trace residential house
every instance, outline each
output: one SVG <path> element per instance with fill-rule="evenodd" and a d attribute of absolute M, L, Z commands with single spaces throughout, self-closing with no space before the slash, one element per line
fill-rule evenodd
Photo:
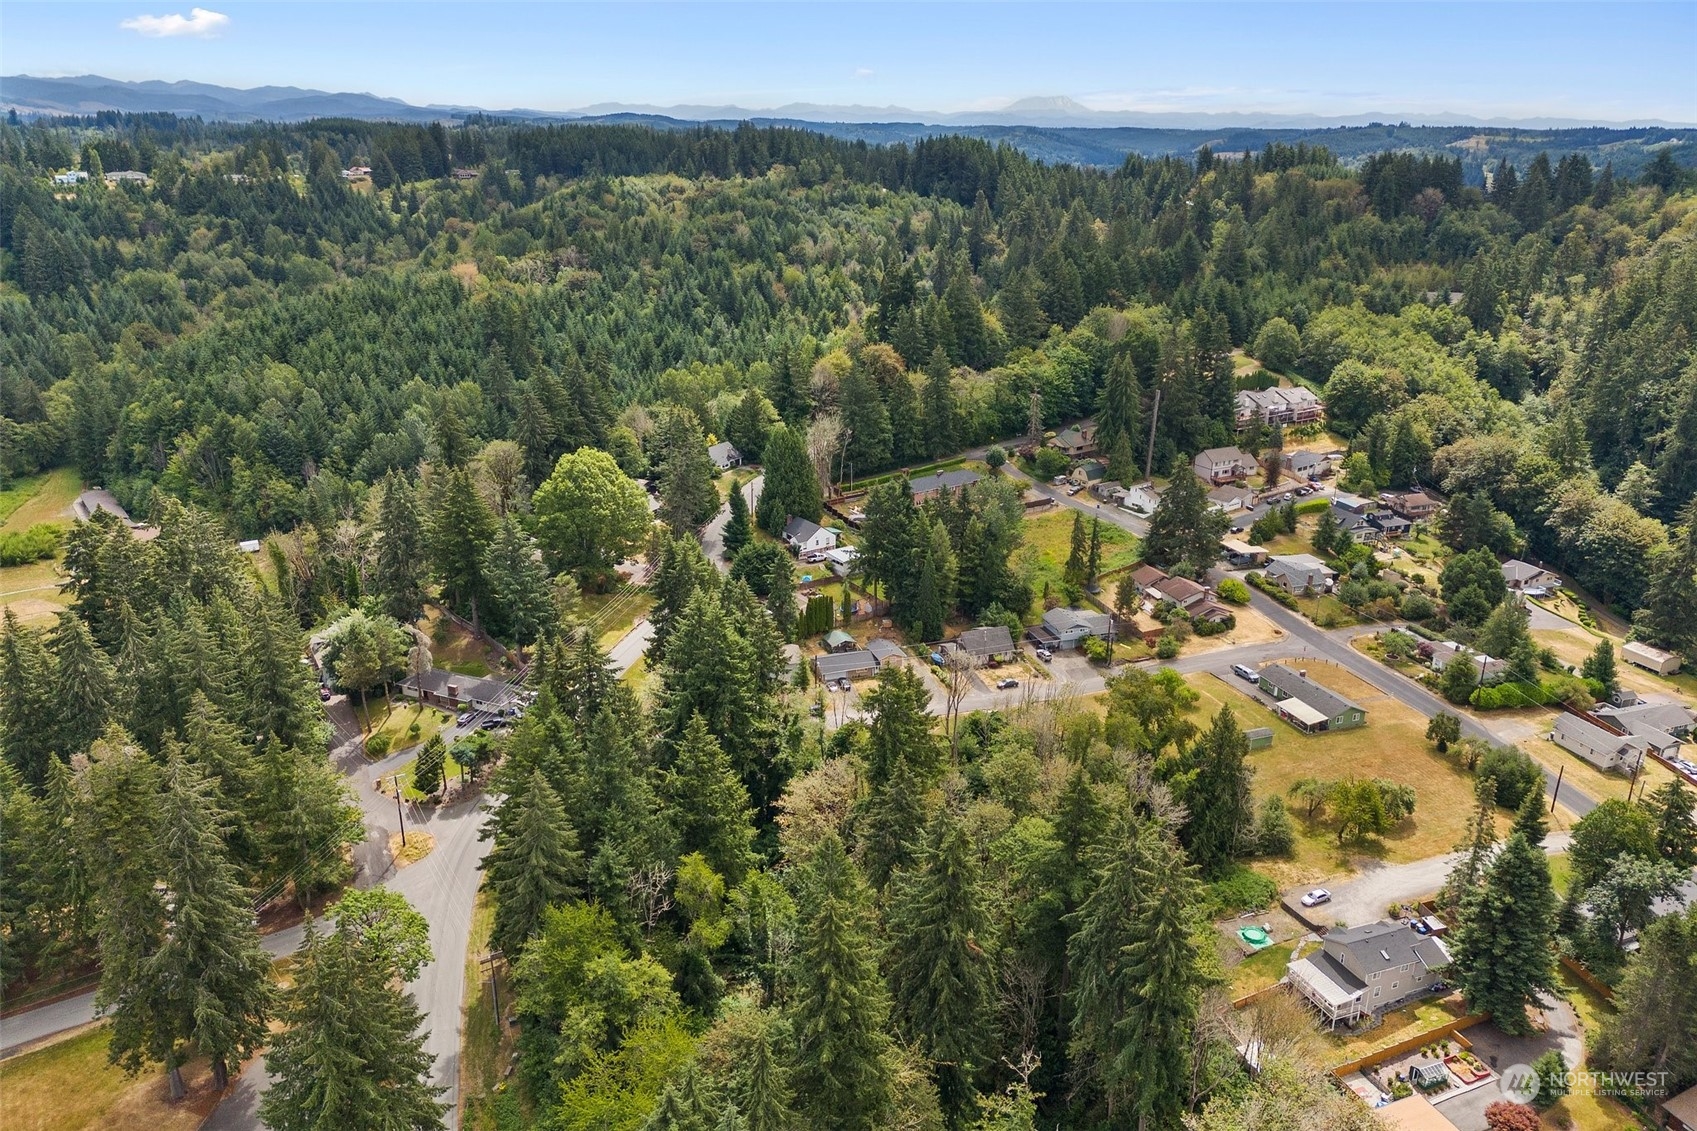
<path fill-rule="evenodd" d="M 1228 515 L 1251 509 L 1255 504 L 1255 492 L 1252 488 L 1227 485 L 1212 489 L 1207 494 L 1211 507 Z"/>
<path fill-rule="evenodd" d="M 1207 449 L 1197 454 L 1193 460 L 1193 468 L 1196 474 L 1205 481 L 1216 485 L 1226 483 L 1247 475 L 1257 467 L 1256 461 L 1235 446 Z"/>
<path fill-rule="evenodd" d="M 1282 664 L 1270 664 L 1259 669 L 1259 689 L 1274 700 L 1273 711 L 1300 729 L 1310 733 L 1354 728 L 1365 724 L 1365 709 L 1307 678 L 1305 672 L 1294 670 Z"/>
<path fill-rule="evenodd" d="M 1668 759 L 1677 758 L 1683 742 L 1690 738 L 1693 727 L 1693 712 L 1677 704 L 1643 704 L 1627 707 L 1601 706 L 1594 711 L 1594 716 L 1616 730 L 1647 741 L 1651 752 Z"/>
<path fill-rule="evenodd" d="M 1305 387 L 1295 386 L 1253 390 L 1239 390 L 1236 395 L 1235 427 L 1240 431 L 1250 427 L 1258 412 L 1264 424 L 1299 424 L 1321 419 L 1325 406 L 1317 395 Z"/>
<path fill-rule="evenodd" d="M 148 174 L 139 171 L 129 170 L 121 170 L 104 173 L 104 179 L 110 185 L 129 183 L 145 185 L 151 182 Z"/>
<path fill-rule="evenodd" d="M 1327 467 L 1327 460 L 1313 451 L 1299 450 L 1284 453 L 1281 462 L 1286 473 L 1305 479 L 1311 480 L 1319 477 Z"/>
<path fill-rule="evenodd" d="M 56 174 L 51 178 L 55 186 L 74 186 L 87 181 L 89 175 L 86 171 L 78 170 L 72 170 Z"/>
<path fill-rule="evenodd" d="M 908 657 L 902 648 L 895 642 L 882 637 L 869 641 L 865 650 L 872 655 L 880 669 L 890 665 L 905 665 Z"/>
<path fill-rule="evenodd" d="M 1440 972 L 1452 961 L 1441 940 L 1420 934 L 1398 920 L 1382 920 L 1362 926 L 1328 931 L 1317 950 L 1292 960 L 1287 969 L 1288 982 L 1333 1025 L 1377 1014 L 1433 992 L 1441 981 Z"/>
<path fill-rule="evenodd" d="M 1623 645 L 1620 651 L 1621 659 L 1661 675 L 1675 674 L 1680 670 L 1681 662 L 1679 655 L 1632 640 Z"/>
<path fill-rule="evenodd" d="M 910 491 L 916 504 L 945 493 L 953 495 L 982 478 L 977 472 L 961 469 L 957 469 L 914 478 L 910 482 Z"/>
<path fill-rule="evenodd" d="M 1092 423 L 1085 423 L 1065 429 L 1048 442 L 1048 446 L 1056 448 L 1073 460 L 1096 452 L 1096 426 Z"/>
<path fill-rule="evenodd" d="M 1501 571 L 1508 589 L 1513 592 L 1525 592 L 1529 590 L 1551 590 L 1559 588 L 1561 584 L 1560 578 L 1538 566 L 1516 559 L 1512 559 L 1502 564 Z"/>
<path fill-rule="evenodd" d="M 999 662 L 1012 658 L 1015 651 L 1015 645 L 1009 629 L 1004 625 L 992 625 L 972 628 L 961 633 L 955 643 L 978 662 Z"/>
<path fill-rule="evenodd" d="M 1650 741 L 1639 736 L 1614 734 L 1579 715 L 1565 712 L 1558 716 L 1548 737 L 1553 742 L 1602 770 L 1631 773 L 1650 749 Z"/>
<path fill-rule="evenodd" d="M 1332 498 L 1334 508 L 1363 515 L 1378 508 L 1375 501 L 1349 492 L 1337 491 Z"/>
<path fill-rule="evenodd" d="M 1055 649 L 1076 649 L 1085 637 L 1109 637 L 1113 631 L 1113 620 L 1110 615 L 1076 607 L 1062 607 L 1049 610 L 1043 615 L 1041 623 L 1031 628 L 1029 634 L 1037 644 Z"/>
<path fill-rule="evenodd" d="M 1430 668 L 1441 673 L 1450 663 L 1459 659 L 1471 664 L 1476 673 L 1476 681 L 1481 683 L 1505 675 L 1508 665 L 1504 660 L 1493 658 L 1454 641 L 1430 643 Z M 1422 645 L 1421 650 L 1424 655 L 1427 645 Z"/>
<path fill-rule="evenodd" d="M 462 675 L 442 668 L 433 668 L 422 673 L 408 676 L 397 685 L 403 695 L 417 699 L 422 703 L 455 711 L 466 708 L 482 711 L 496 710 L 517 705 L 519 692 L 513 685 L 503 681 Z"/>
<path fill-rule="evenodd" d="M 160 528 L 133 520 L 126 510 L 108 490 L 98 487 L 80 493 L 73 502 L 71 509 L 75 518 L 80 521 L 91 521 L 96 512 L 104 511 L 113 516 L 126 526 L 136 541 L 148 542 L 159 536 Z"/>
<path fill-rule="evenodd" d="M 783 529 L 783 540 L 797 555 L 826 551 L 837 547 L 838 536 L 836 531 L 799 517 L 790 516 Z"/>
<path fill-rule="evenodd" d="M 450 176 L 453 180 L 460 181 L 466 181 L 475 180 L 479 177 L 479 172 L 476 168 L 466 167 L 456 167 L 451 170 Z"/>
<path fill-rule="evenodd" d="M 1208 596 L 1186 609 L 1193 621 L 1207 621 L 1213 623 L 1222 623 L 1235 618 L 1235 613 L 1227 606 Z"/>
<path fill-rule="evenodd" d="M 356 165 L 343 170 L 341 174 L 344 180 L 353 181 L 369 178 L 372 171 L 370 167 Z"/>
<path fill-rule="evenodd" d="M 1152 483 L 1145 482 L 1125 488 L 1125 494 L 1119 503 L 1121 507 L 1133 513 L 1145 516 L 1152 515 L 1160 501 L 1160 492 L 1155 489 Z"/>
<path fill-rule="evenodd" d="M 1115 506 L 1122 505 L 1127 493 L 1125 488 L 1118 483 L 1104 478 L 1090 484 L 1090 494 L 1100 501 Z"/>
<path fill-rule="evenodd" d="M 1169 575 L 1153 565 L 1143 564 L 1132 571 L 1131 578 L 1136 592 L 1140 594 L 1146 593 L 1150 588 L 1168 579 Z"/>
<path fill-rule="evenodd" d="M 823 643 L 829 652 L 838 653 L 855 650 L 858 646 L 853 636 L 845 630 L 839 629 L 833 629 L 824 636 Z"/>
<path fill-rule="evenodd" d="M 1329 590 L 1338 575 L 1318 558 L 1307 554 L 1272 556 L 1263 573 L 1267 580 L 1293 594 L 1308 592 L 1321 593 Z"/>
<path fill-rule="evenodd" d="M 1197 582 L 1181 577 L 1168 577 L 1146 588 L 1145 592 L 1147 596 L 1156 602 L 1169 601 L 1188 611 L 1203 601 L 1208 597 L 1208 590 Z"/>
<path fill-rule="evenodd" d="M 1270 553 L 1264 548 L 1233 538 L 1222 539 L 1221 545 L 1224 556 L 1229 565 L 1235 568 L 1253 568 L 1266 564 Z"/>
<path fill-rule="evenodd" d="M 1367 522 L 1373 529 L 1376 536 L 1388 539 L 1402 539 L 1410 533 L 1413 523 L 1408 517 L 1389 511 L 1377 511 L 1366 516 Z"/>
<path fill-rule="evenodd" d="M 1394 513 L 1411 521 L 1418 521 L 1431 517 L 1441 508 L 1440 502 L 1423 491 L 1415 491 L 1389 493 L 1381 497 Z"/>
<path fill-rule="evenodd" d="M 742 455 L 735 446 L 728 441 L 721 441 L 708 447 L 708 456 L 718 470 L 725 471 L 742 465 L 743 459 Z"/>
<path fill-rule="evenodd" d="M 1697 1131 L 1697 1086 L 1694 1086 L 1661 1103 L 1662 1125 L 1668 1131 Z"/>
<path fill-rule="evenodd" d="M 1369 518 L 1369 512 L 1353 510 L 1334 500 L 1330 505 L 1330 513 L 1339 530 L 1349 534 L 1357 541 L 1377 541 L 1380 536 L 1380 531 Z"/>
<path fill-rule="evenodd" d="M 1073 469 L 1067 476 L 1068 481 L 1072 486 L 1081 488 L 1090 486 L 1104 481 L 1106 469 L 1100 462 L 1093 460 L 1086 460 Z"/>
<path fill-rule="evenodd" d="M 818 679 L 828 682 L 839 679 L 852 679 L 875 674 L 879 665 L 872 652 L 863 650 L 851 650 L 845 652 L 814 656 L 813 662 Z"/>

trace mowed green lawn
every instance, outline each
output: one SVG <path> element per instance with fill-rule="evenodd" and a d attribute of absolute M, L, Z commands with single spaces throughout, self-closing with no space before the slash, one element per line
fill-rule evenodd
<path fill-rule="evenodd" d="M 192 1131 L 206 1118 L 215 1102 L 206 1060 L 198 1059 L 186 1067 L 184 1074 L 191 1093 L 181 1104 L 169 1103 L 164 1073 L 154 1065 L 133 1079 L 107 1061 L 108 1026 L 102 1024 L 42 1049 L 0 1062 L 0 1127 L 8 1131 L 90 1131 L 107 1128 L 147 1128 L 151 1131 Z"/>

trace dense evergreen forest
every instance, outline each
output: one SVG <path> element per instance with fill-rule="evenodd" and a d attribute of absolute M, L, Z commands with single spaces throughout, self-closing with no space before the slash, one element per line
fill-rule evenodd
<path fill-rule="evenodd" d="M 903 467 L 1094 414 L 1111 461 L 1164 467 L 1234 438 L 1236 349 L 1323 392 L 1355 490 L 1432 484 L 1451 499 L 1442 535 L 1456 551 L 1527 552 L 1563 567 L 1657 641 L 1696 657 L 1697 180 L 1665 151 L 1634 178 L 1559 152 L 1495 168 L 1488 193 L 1464 183 L 1460 161 L 1385 152 L 1350 170 L 1324 149 L 1276 145 L 1233 159 L 1130 159 L 1112 171 L 1045 165 L 1013 149 L 950 136 L 883 148 L 789 129 L 206 124 L 156 116 L 0 126 L 0 478 L 68 464 L 161 528 L 149 542 L 107 517 L 77 527 L 65 551 L 72 606 L 47 633 L 8 620 L 0 634 L 0 802 L 7 864 L 0 933 L 7 977 L 99 958 L 120 1062 L 179 1064 L 189 1046 L 233 1064 L 260 1045 L 272 1009 L 247 908 L 255 896 L 311 897 L 344 880 L 342 848 L 361 832 L 321 754 L 326 735 L 299 657 L 312 627 L 341 689 L 371 691 L 414 667 L 407 630 L 433 599 L 531 654 L 536 702 L 501 752 L 485 870 L 522 1029 L 514 1083 L 473 1114 L 483 1127 L 788 1129 L 1254 1126 L 1269 1108 L 1307 1129 L 1376 1126 L 1269 1033 L 1267 1071 L 1252 1082 L 1241 1066 L 1205 924 L 1238 860 L 1280 840 L 1280 819 L 1251 812 L 1245 738 L 1228 709 L 1203 730 L 1185 719 L 1197 696 L 1171 670 L 1117 676 L 1100 712 L 1062 705 L 935 724 L 921 680 L 892 667 L 863 698 L 867 719 L 829 730 L 787 691 L 782 645 L 796 630 L 790 558 L 750 539 L 819 510 L 833 480 Z M 1003 483 L 922 506 L 893 486 L 870 494 L 864 555 L 901 628 L 931 641 L 950 611 L 998 621 L 1033 600 L 1009 570 L 1022 508 Z M 307 1125 L 311 1039 L 353 1000 L 411 1081 L 406 1126 L 433 1126 L 408 1041 L 417 1012 L 387 985 L 403 969 L 340 919 L 287 999 L 273 1125 Z M 646 687 L 620 678 L 577 611 L 638 550 L 655 568 Z M 706 440 L 727 437 L 767 475 L 756 512 L 733 504 L 725 573 L 705 559 L 695 531 L 719 509 Z M 229 535 L 271 538 L 265 580 L 243 566 Z M 635 477 L 655 478 L 659 526 Z M 181 937 L 185 891 L 199 932 Z"/>

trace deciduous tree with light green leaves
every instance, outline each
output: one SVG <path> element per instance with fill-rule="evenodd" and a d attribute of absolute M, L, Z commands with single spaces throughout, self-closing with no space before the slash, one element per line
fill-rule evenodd
<path fill-rule="evenodd" d="M 561 456 L 551 476 L 537 489 L 533 501 L 537 537 L 551 565 L 560 572 L 572 572 L 585 581 L 604 577 L 640 546 L 651 525 L 646 494 L 638 483 L 623 473 L 610 455 L 590 447 Z"/>

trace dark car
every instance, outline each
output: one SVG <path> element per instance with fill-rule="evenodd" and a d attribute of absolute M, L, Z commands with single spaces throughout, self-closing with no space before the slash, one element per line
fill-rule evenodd
<path fill-rule="evenodd" d="M 1005 678 L 997 682 L 996 687 L 1000 690 L 1008 690 L 1017 688 L 1019 685 L 1019 680 L 1011 678 Z"/>
<path fill-rule="evenodd" d="M 329 687 L 320 685 L 319 696 L 322 701 L 328 702 L 332 697 L 332 693 Z"/>

